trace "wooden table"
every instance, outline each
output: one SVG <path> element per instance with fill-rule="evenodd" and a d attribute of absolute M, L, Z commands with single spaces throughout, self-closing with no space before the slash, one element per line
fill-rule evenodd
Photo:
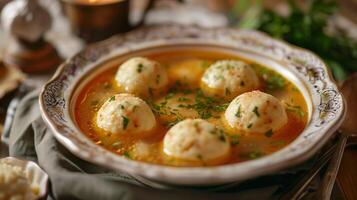
<path fill-rule="evenodd" d="M 357 198 L 357 148 L 355 147 L 351 147 L 347 148 L 344 154 L 340 168 L 337 179 L 338 186 L 339 186 L 344 195 L 345 199 L 350 200 L 356 200 Z"/>

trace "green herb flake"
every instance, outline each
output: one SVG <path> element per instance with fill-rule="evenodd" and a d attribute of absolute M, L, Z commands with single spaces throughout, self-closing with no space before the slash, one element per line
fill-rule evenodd
<path fill-rule="evenodd" d="M 123 128 L 125 131 L 129 123 L 129 119 L 127 117 L 123 116 L 122 115 L 123 123 Z"/>
<path fill-rule="evenodd" d="M 284 78 L 280 75 L 275 72 L 270 70 L 263 67 L 259 70 L 261 76 L 262 76 L 265 81 L 267 89 L 271 91 L 278 90 L 276 89 L 281 89 L 285 88 L 286 82 Z"/>
<path fill-rule="evenodd" d="M 284 78 L 279 75 L 271 75 L 267 78 L 266 83 L 267 81 L 267 87 L 270 91 L 271 90 L 281 89 L 285 87 L 285 82 Z"/>
<path fill-rule="evenodd" d="M 229 105 L 229 103 L 223 103 L 225 104 L 216 105 L 212 107 L 212 110 L 218 112 L 222 112 L 226 110 Z"/>
<path fill-rule="evenodd" d="M 225 138 L 224 134 L 220 134 L 219 136 L 219 140 L 223 142 L 226 142 L 226 136 Z"/>
<path fill-rule="evenodd" d="M 132 159 L 130 153 L 127 151 L 126 150 L 123 154 L 126 158 L 131 159 Z"/>
<path fill-rule="evenodd" d="M 236 117 L 239 118 L 241 117 L 241 105 L 239 105 L 236 113 L 235 114 Z"/>
<path fill-rule="evenodd" d="M 170 122 L 166 124 L 166 127 L 170 128 L 171 127 L 175 125 L 184 119 L 180 117 L 177 117 L 175 120 Z"/>
<path fill-rule="evenodd" d="M 301 116 L 301 118 L 305 116 L 305 114 L 300 106 L 296 106 L 288 104 L 287 102 L 286 105 L 287 106 L 286 111 L 290 112 L 291 113 L 296 113 L 300 118 Z"/>
<path fill-rule="evenodd" d="M 217 128 L 214 130 L 216 134 L 217 132 L 218 134 L 218 139 L 223 142 L 226 142 L 226 137 L 224 132 L 223 129 Z"/>
<path fill-rule="evenodd" d="M 115 96 L 111 96 L 109 100 L 109 102 L 114 101 L 115 101 Z"/>
<path fill-rule="evenodd" d="M 231 145 L 234 146 L 238 145 L 239 143 L 239 139 L 238 141 L 239 136 L 237 135 L 232 135 L 231 137 L 230 135 L 231 141 Z"/>
<path fill-rule="evenodd" d="M 271 129 L 265 133 L 265 136 L 268 137 L 272 137 L 273 133 L 273 130 Z"/>
<path fill-rule="evenodd" d="M 207 69 L 210 65 L 210 63 L 208 61 L 204 60 L 203 62 L 202 60 L 201 66 L 203 69 Z"/>
<path fill-rule="evenodd" d="M 137 72 L 140 73 L 142 72 L 143 68 L 144 67 L 142 63 L 141 63 L 139 64 L 138 64 L 137 68 Z"/>
<path fill-rule="evenodd" d="M 255 116 L 260 117 L 260 112 L 259 114 L 258 107 L 256 105 L 253 110 L 253 112 L 257 115 Z"/>
<path fill-rule="evenodd" d="M 190 99 L 185 97 L 179 97 L 178 100 L 178 102 L 181 102 L 190 101 Z"/>
<path fill-rule="evenodd" d="M 251 124 L 248 124 L 247 128 L 250 129 L 253 125 L 253 123 L 249 123 Z"/>
<path fill-rule="evenodd" d="M 167 100 L 168 99 L 172 99 L 170 98 L 174 97 L 174 93 L 170 93 L 166 95 L 165 99 Z"/>

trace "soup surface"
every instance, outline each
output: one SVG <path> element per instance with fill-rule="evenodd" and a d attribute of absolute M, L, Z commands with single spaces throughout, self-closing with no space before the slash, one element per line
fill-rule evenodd
<path fill-rule="evenodd" d="M 280 100 L 286 111 L 288 120 L 286 124 L 277 131 L 260 134 L 255 133 L 247 134 L 242 133 L 228 134 L 231 152 L 229 158 L 223 164 L 236 163 L 258 158 L 278 151 L 293 141 L 303 130 L 307 122 L 307 107 L 301 92 L 289 81 L 277 73 L 265 67 L 248 60 L 244 60 L 233 55 L 207 51 L 188 51 L 178 50 L 151 54 L 145 56 L 162 64 L 167 70 L 170 84 L 168 90 L 163 94 L 155 95 L 144 99 L 151 108 L 159 125 L 155 132 L 143 138 L 139 138 L 126 134 L 112 134 L 101 129 L 96 124 L 96 116 L 98 111 L 107 100 L 120 92 L 115 80 L 115 74 L 119 67 L 118 64 L 98 75 L 85 85 L 76 100 L 75 107 L 75 118 L 81 130 L 95 143 L 117 154 L 122 155 L 130 159 L 162 165 L 179 166 L 193 166 L 216 165 L 204 162 L 194 162 L 167 156 L 163 150 L 163 139 L 169 128 L 186 118 L 200 118 L 226 130 L 222 120 L 225 111 L 231 100 L 225 100 L 225 98 L 206 97 L 200 88 L 200 80 L 205 70 L 214 62 L 225 59 L 244 61 L 252 67 L 258 76 L 260 84 L 259 90 L 272 95 Z M 173 97 L 184 109 L 184 115 L 178 113 L 168 105 Z M 186 85 L 183 80 L 189 80 Z"/>

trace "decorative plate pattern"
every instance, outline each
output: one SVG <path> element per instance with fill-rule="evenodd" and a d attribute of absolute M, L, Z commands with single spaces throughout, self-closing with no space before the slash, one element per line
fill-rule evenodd
<path fill-rule="evenodd" d="M 43 118 L 54 132 L 56 138 L 73 153 L 82 159 L 120 171 L 152 180 L 167 183 L 184 185 L 215 184 L 225 183 L 242 180 L 273 172 L 301 162 L 312 156 L 328 139 L 337 129 L 342 122 L 345 112 L 344 101 L 324 63 L 316 56 L 310 52 L 271 38 L 264 34 L 254 31 L 224 28 L 216 29 L 206 29 L 190 26 L 171 25 L 145 28 L 122 35 L 117 36 L 102 42 L 90 46 L 64 63 L 58 70 L 54 76 L 44 87 L 40 97 L 40 105 Z M 282 150 L 268 156 L 258 159 L 241 163 L 221 166 L 192 168 L 193 167 L 168 167 L 133 161 L 114 154 L 96 145 L 89 139 L 84 136 L 76 126 L 70 115 L 70 98 L 78 84 L 78 80 L 88 74 L 90 70 L 96 70 L 99 64 L 112 58 L 131 52 L 147 48 L 160 48 L 160 46 L 172 46 L 181 44 L 197 46 L 214 45 L 254 53 L 284 64 L 287 70 L 299 79 L 305 86 L 312 104 L 310 121 L 303 133 L 291 144 Z"/>

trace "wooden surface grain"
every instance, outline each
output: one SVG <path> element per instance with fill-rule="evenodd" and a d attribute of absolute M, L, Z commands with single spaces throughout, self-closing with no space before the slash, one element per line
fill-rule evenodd
<path fill-rule="evenodd" d="M 337 177 L 337 181 L 338 185 L 343 193 L 346 200 L 356 200 L 357 198 L 357 146 L 353 147 L 346 148 Z"/>

